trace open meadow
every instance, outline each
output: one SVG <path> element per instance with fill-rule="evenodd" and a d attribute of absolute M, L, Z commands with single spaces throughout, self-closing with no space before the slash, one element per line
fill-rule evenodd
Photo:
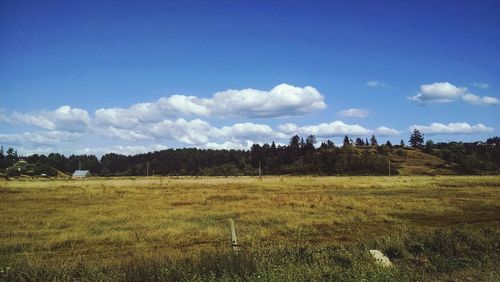
<path fill-rule="evenodd" d="M 500 176 L 382 177 L 277 177 L 179 177 L 97 178 L 81 180 L 17 180 L 0 182 L 0 279 L 7 280 L 163 280 L 323 280 L 380 279 L 412 280 L 416 277 L 425 280 L 494 280 L 499 279 Z M 384 268 L 376 264 L 369 254 L 368 249 L 380 249 L 393 261 L 394 267 Z M 234 219 L 241 251 L 232 253 L 228 218 Z"/>

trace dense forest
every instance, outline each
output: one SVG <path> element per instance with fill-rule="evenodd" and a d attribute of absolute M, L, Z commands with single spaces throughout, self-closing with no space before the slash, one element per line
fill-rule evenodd
<path fill-rule="evenodd" d="M 407 147 L 403 139 L 398 145 L 393 145 L 389 142 L 380 145 L 374 135 L 369 139 L 356 138 L 354 141 L 347 136 L 339 147 L 329 140 L 318 144 L 314 135 L 308 136 L 305 140 L 296 135 L 292 137 L 287 145 L 277 146 L 274 142 L 261 145 L 255 144 L 248 150 L 218 150 L 191 148 L 171 149 L 129 156 L 112 153 L 106 154 L 99 159 L 93 155 L 72 155 L 68 157 L 58 153 L 42 155 L 19 156 L 13 148 L 6 149 L 0 148 L 0 170 L 6 177 L 22 175 L 38 175 L 55 176 L 61 173 L 70 174 L 79 168 L 89 170 L 93 175 L 108 176 L 163 175 L 259 175 L 259 170 L 263 175 L 298 174 L 335 175 L 398 175 L 398 167 L 396 163 L 391 164 L 391 156 L 404 156 L 408 150 L 418 150 L 437 157 L 452 165 L 456 172 L 464 174 L 489 173 L 498 173 L 500 166 L 500 137 L 489 138 L 486 142 L 462 143 L 464 142 L 435 143 L 430 140 L 424 143 L 424 136 L 416 129 L 411 136 Z"/>

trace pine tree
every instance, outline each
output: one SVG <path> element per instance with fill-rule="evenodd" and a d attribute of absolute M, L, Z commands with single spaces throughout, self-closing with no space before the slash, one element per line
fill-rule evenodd
<path fill-rule="evenodd" d="M 347 146 L 351 144 L 350 143 L 349 138 L 346 134 L 343 141 L 343 146 Z"/>
<path fill-rule="evenodd" d="M 364 146 L 365 146 L 365 142 L 362 140 L 364 139 L 362 139 L 358 137 L 359 138 L 356 138 L 355 144 L 357 147 Z"/>
<path fill-rule="evenodd" d="M 420 131 L 416 129 L 414 129 L 409 141 L 409 142 L 413 148 L 421 148 L 423 145 L 424 141 L 424 137 L 422 133 L 420 133 Z"/>
<path fill-rule="evenodd" d="M 374 135 L 373 134 L 370 140 L 370 146 L 378 146 L 378 143 Z"/>

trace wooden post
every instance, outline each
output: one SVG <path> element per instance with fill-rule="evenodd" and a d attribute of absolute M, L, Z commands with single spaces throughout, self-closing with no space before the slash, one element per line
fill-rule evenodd
<path fill-rule="evenodd" d="M 229 218 L 230 225 L 231 237 L 231 244 L 234 252 L 239 250 L 239 246 L 237 242 L 237 240 L 235 228 L 234 222 L 232 218 Z"/>

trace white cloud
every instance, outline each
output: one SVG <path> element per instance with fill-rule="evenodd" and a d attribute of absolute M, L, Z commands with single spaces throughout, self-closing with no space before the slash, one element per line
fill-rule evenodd
<path fill-rule="evenodd" d="M 93 129 L 93 132 L 99 134 L 97 135 L 113 138 L 117 138 L 122 140 L 131 141 L 150 140 L 154 138 L 147 133 L 141 132 L 138 129 L 142 127 L 138 125 L 137 129 L 130 129 L 116 128 L 112 126 L 107 126 L 105 127 L 97 127 Z M 148 126 L 146 123 L 142 126 Z"/>
<path fill-rule="evenodd" d="M 78 149 L 74 152 L 77 154 L 91 154 L 99 156 L 110 153 L 114 153 L 126 155 L 133 155 L 142 153 L 146 153 L 156 151 L 165 150 L 169 148 L 163 145 L 157 144 L 153 145 L 144 146 L 136 145 L 121 146 L 99 147 L 87 147 Z"/>
<path fill-rule="evenodd" d="M 220 138 L 245 139 L 252 140 L 272 139 L 275 138 L 280 139 L 287 138 L 287 136 L 280 133 L 274 131 L 270 126 L 263 124 L 257 124 L 248 122 L 246 123 L 238 123 L 231 126 L 224 126 L 219 129 L 212 129 L 213 135 L 214 135 Z"/>
<path fill-rule="evenodd" d="M 230 116 L 261 117 L 281 117 L 302 115 L 327 108 L 323 97 L 316 88 L 309 86 L 303 87 L 297 87 L 283 83 L 274 87 L 269 91 L 265 91 L 253 89 L 233 90 L 232 89 L 216 93 L 210 101 L 213 114 L 221 116 Z"/>
<path fill-rule="evenodd" d="M 396 136 L 400 134 L 400 131 L 383 126 L 379 127 L 375 130 L 371 130 L 356 124 L 347 124 L 341 121 L 336 121 L 329 123 L 323 123 L 315 125 L 304 126 L 300 127 L 292 123 L 288 123 L 281 125 L 278 127 L 284 136 L 289 137 L 296 134 L 304 136 L 310 135 L 314 135 L 319 138 L 337 137 L 346 135 L 361 136 L 368 136 L 372 134 L 380 136 Z"/>
<path fill-rule="evenodd" d="M 78 132 L 84 131 L 90 126 L 90 118 L 86 110 L 71 107 L 66 105 L 67 106 L 62 106 L 53 111 L 43 110 L 39 112 L 29 113 L 22 113 L 14 112 L 9 119 L 11 123 L 16 123 L 18 122 L 35 126 L 50 130 L 58 130 Z"/>
<path fill-rule="evenodd" d="M 338 116 L 345 117 L 352 117 L 363 118 L 368 117 L 370 113 L 368 110 L 364 109 L 354 108 L 350 108 L 352 109 L 343 110 L 337 113 Z"/>
<path fill-rule="evenodd" d="M 162 139 L 175 140 L 186 144 L 193 145 L 205 144 L 205 143 L 209 142 L 209 134 L 212 129 L 211 125 L 207 122 L 199 119 L 196 119 L 189 121 L 181 118 L 174 121 L 168 120 L 164 120 L 160 122 L 152 124 L 147 126 L 146 130 L 157 138 Z"/>
<path fill-rule="evenodd" d="M 488 96 L 479 97 L 468 91 L 467 87 L 458 87 L 448 82 L 438 82 L 430 84 L 425 84 L 420 86 L 420 92 L 414 96 L 408 97 L 410 100 L 424 104 L 429 103 L 446 103 L 455 101 L 461 98 L 464 101 L 472 105 L 490 105 L 499 104 L 500 100 L 496 98 Z"/>
<path fill-rule="evenodd" d="M 451 123 L 447 124 L 437 123 L 432 123 L 428 126 L 420 125 L 414 125 L 410 127 L 410 131 L 413 131 L 415 129 L 419 130 L 422 133 L 431 135 L 438 134 L 466 134 L 487 133 L 491 132 L 495 129 L 486 126 L 482 124 L 471 125 L 465 122 L 460 122 L 456 123 Z"/>
<path fill-rule="evenodd" d="M 160 97 L 157 101 L 153 102 L 140 103 L 134 104 L 128 108 L 106 108 L 95 110 L 96 123 L 103 125 L 109 125 L 118 128 L 130 128 L 145 122 L 153 122 L 161 120 L 167 117 L 171 117 L 195 115 L 205 116 L 209 115 L 209 110 L 205 104 L 209 104 L 208 99 L 200 99 L 193 96 L 174 95 L 169 97 Z"/>
<path fill-rule="evenodd" d="M 330 123 L 323 123 L 316 125 L 304 126 L 300 127 L 295 124 L 291 123 L 283 124 L 278 127 L 280 131 L 286 134 L 291 135 L 297 134 L 300 135 L 314 135 L 317 137 L 333 137 L 347 135 L 369 135 L 372 131 L 361 126 L 356 124 L 351 125 L 345 123 L 341 121 L 335 121 Z"/>
<path fill-rule="evenodd" d="M 280 84 L 268 91 L 250 89 L 235 90 L 231 89 L 215 93 L 212 98 L 198 98 L 193 96 L 175 95 L 168 97 L 162 97 L 155 102 L 134 104 L 128 108 L 103 108 L 95 111 L 96 123 L 103 125 L 108 125 L 118 128 L 131 128 L 143 122 L 155 122 L 174 117 L 199 116 L 233 117 L 233 116 L 253 118 L 297 116 L 326 108 L 324 98 L 314 87 L 308 86 L 302 88 L 286 84 Z"/>
<path fill-rule="evenodd" d="M 125 109 L 117 108 L 109 108 L 107 109 L 99 109 L 95 111 L 95 118 L 98 124 L 103 125 L 108 125 L 117 128 L 131 128 L 140 124 L 140 120 L 132 114 L 129 110 Z"/>
<path fill-rule="evenodd" d="M 376 135 L 381 136 L 397 136 L 401 134 L 401 132 L 395 129 L 390 128 L 383 126 L 379 127 L 374 131 L 375 136 Z"/>
<path fill-rule="evenodd" d="M 9 134 L 0 134 L 0 142 L 6 144 L 10 144 L 15 145 L 19 144 L 46 145 L 53 145 L 58 144 L 62 142 L 73 142 L 78 140 L 82 138 L 82 133 L 59 131 L 42 131 L 40 132 L 29 132 Z"/>
<path fill-rule="evenodd" d="M 483 89 L 488 89 L 490 88 L 489 84 L 481 82 L 476 82 L 472 83 L 472 86 Z"/>
<path fill-rule="evenodd" d="M 459 98 L 466 93 L 467 89 L 463 87 L 458 87 L 454 85 L 447 82 L 438 82 L 430 84 L 425 84 L 420 86 L 420 93 L 408 99 L 419 102 L 434 102 L 438 103 L 451 102 Z"/>
<path fill-rule="evenodd" d="M 500 104 L 500 99 L 494 97 L 486 96 L 480 97 L 471 93 L 468 93 L 464 95 L 463 94 L 462 98 L 464 101 L 470 104 L 477 105 L 491 105 Z"/>
<path fill-rule="evenodd" d="M 228 142 L 236 143 L 249 140 L 254 141 L 273 139 L 280 139 L 288 137 L 280 132 L 275 132 L 272 128 L 265 124 L 243 123 L 238 123 L 231 126 L 224 126 L 220 128 L 211 126 L 208 122 L 198 119 L 189 121 L 182 119 L 178 119 L 174 121 L 170 120 L 165 120 L 147 126 L 147 131 L 159 140 L 174 140 L 185 144 L 201 146 L 204 144 L 209 144 L 215 141 Z"/>
<path fill-rule="evenodd" d="M 366 86 L 373 87 L 384 87 L 388 85 L 386 83 L 375 80 L 370 80 L 365 83 Z"/>
<path fill-rule="evenodd" d="M 223 149 L 232 150 L 230 149 L 239 150 L 247 150 L 251 147 L 254 142 L 248 140 L 244 142 L 232 142 L 228 141 L 221 143 L 210 142 L 208 143 L 203 145 L 204 148 L 218 150 Z"/>

